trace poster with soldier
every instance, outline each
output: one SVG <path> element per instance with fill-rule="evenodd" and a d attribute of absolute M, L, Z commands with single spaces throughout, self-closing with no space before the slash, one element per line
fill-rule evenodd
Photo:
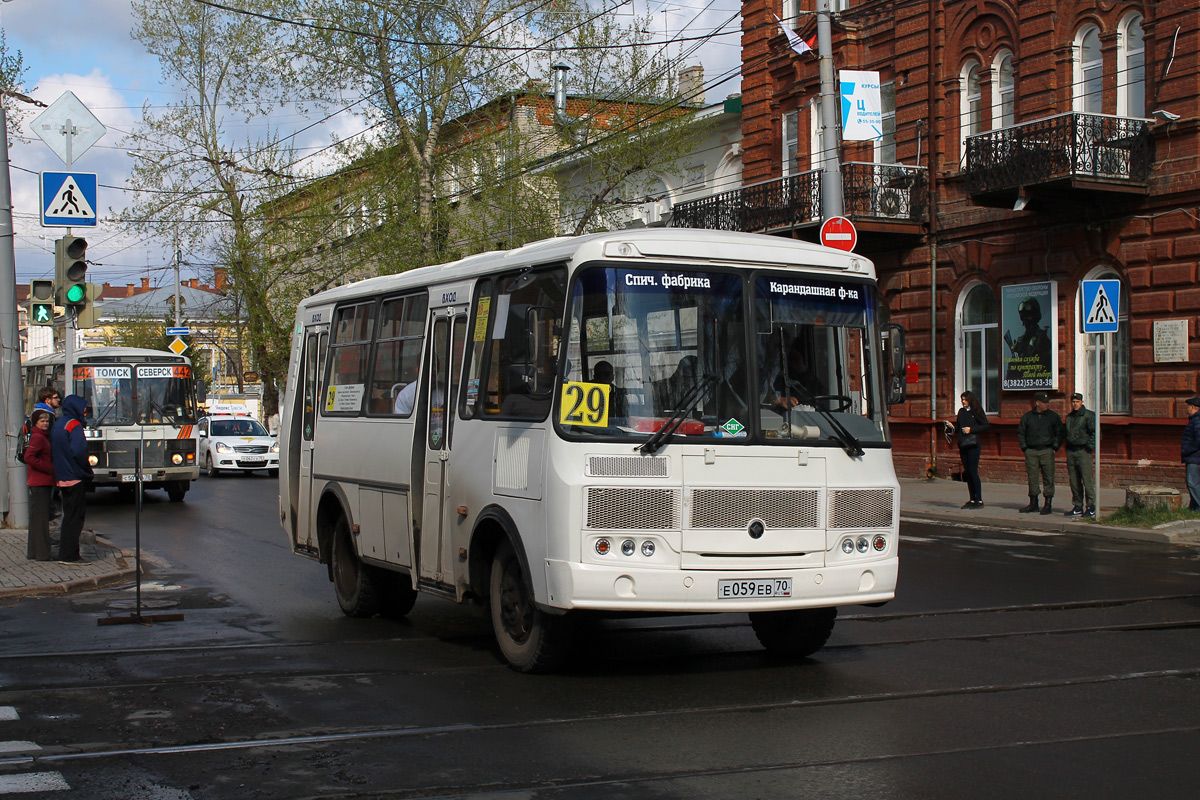
<path fill-rule="evenodd" d="M 1001 286 L 1001 295 L 1003 339 L 1001 362 L 1003 390 L 1041 390 L 1057 388 L 1057 281 L 1046 281 L 1035 283 Z"/>

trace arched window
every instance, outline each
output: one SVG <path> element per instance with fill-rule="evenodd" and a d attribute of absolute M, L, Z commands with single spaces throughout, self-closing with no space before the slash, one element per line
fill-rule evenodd
<path fill-rule="evenodd" d="M 1117 114 L 1121 116 L 1134 117 L 1144 117 L 1146 113 L 1145 82 L 1145 49 L 1141 14 L 1134 13 L 1126 16 L 1121 22 L 1118 28 L 1118 37 Z"/>
<path fill-rule="evenodd" d="M 1118 312 L 1118 332 L 1099 334 L 1077 333 L 1076 368 L 1077 383 L 1075 389 L 1085 395 L 1087 406 L 1101 413 L 1114 414 L 1127 414 L 1131 412 L 1130 386 L 1129 287 L 1122 279 Z M 1121 276 L 1112 268 L 1105 266 L 1092 270 L 1084 280 L 1120 280 Z M 1081 332 L 1083 316 L 1089 311 L 1083 307 L 1082 281 L 1076 295 L 1077 317 L 1076 330 Z M 1100 396 L 1096 399 L 1096 351 L 1098 341 L 1100 350 Z"/>
<path fill-rule="evenodd" d="M 973 391 L 987 413 L 999 413 L 999 354 L 1000 350 L 998 305 L 995 294 L 990 286 L 977 282 L 961 295 L 959 317 L 961 350 L 959 354 L 959 383 L 961 391 Z"/>
<path fill-rule="evenodd" d="M 993 61 L 992 74 L 992 125 L 993 129 L 1008 127 L 1015 123 L 1015 87 L 1012 52 L 1001 51 Z"/>
<path fill-rule="evenodd" d="M 983 112 L 981 68 L 978 62 L 970 61 L 964 64 L 960 73 L 960 122 L 961 156 L 965 163 L 966 149 L 966 142 L 969 137 L 983 132 Z"/>
<path fill-rule="evenodd" d="M 1078 112 L 1095 113 L 1102 113 L 1103 101 L 1103 66 L 1099 28 L 1089 25 L 1080 29 L 1076 36 L 1073 49 L 1073 109 Z"/>

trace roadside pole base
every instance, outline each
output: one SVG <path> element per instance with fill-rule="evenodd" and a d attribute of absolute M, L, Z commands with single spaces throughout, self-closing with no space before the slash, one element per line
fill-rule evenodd
<path fill-rule="evenodd" d="M 151 614 L 139 614 L 135 613 L 126 616 L 108 617 L 98 618 L 97 622 L 99 626 L 126 624 L 136 624 L 149 625 L 156 622 L 184 621 L 185 615 L 181 613 Z"/>

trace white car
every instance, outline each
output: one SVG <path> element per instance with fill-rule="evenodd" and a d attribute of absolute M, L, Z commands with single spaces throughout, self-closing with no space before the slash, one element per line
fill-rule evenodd
<path fill-rule="evenodd" d="M 198 429 L 200 458 L 209 477 L 215 477 L 222 471 L 243 471 L 264 470 L 273 476 L 278 475 L 279 445 L 260 422 L 248 416 L 218 415 L 202 418 L 197 425 Z"/>

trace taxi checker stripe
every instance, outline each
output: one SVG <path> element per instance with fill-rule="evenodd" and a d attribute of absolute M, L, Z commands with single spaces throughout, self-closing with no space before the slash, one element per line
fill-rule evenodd
<path fill-rule="evenodd" d="M 185 425 L 181 427 L 181 428 L 179 433 L 177 437 L 179 439 L 185 439 L 191 437 L 192 425 Z"/>

